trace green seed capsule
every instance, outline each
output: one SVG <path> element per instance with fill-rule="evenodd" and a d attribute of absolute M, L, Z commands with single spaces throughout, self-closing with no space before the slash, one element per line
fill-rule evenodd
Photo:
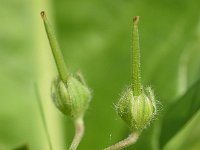
<path fill-rule="evenodd" d="M 156 107 L 152 90 L 149 88 L 145 89 L 139 96 L 133 96 L 132 90 L 129 87 L 122 96 L 117 105 L 116 108 L 118 114 L 127 124 L 132 130 L 137 131 L 142 131 L 150 122 L 156 113 Z M 149 91 L 150 89 L 150 93 Z"/>
<path fill-rule="evenodd" d="M 141 78 L 140 59 L 139 35 L 138 30 L 139 16 L 135 16 L 133 20 L 133 37 L 132 58 L 132 86 L 126 90 L 122 96 L 117 104 L 117 105 L 116 109 L 118 114 L 127 124 L 133 131 L 142 131 L 150 122 L 155 115 L 156 113 L 156 106 L 152 89 L 149 87 L 145 89 L 142 88 Z"/>
<path fill-rule="evenodd" d="M 52 97 L 54 102 L 56 106 L 62 113 L 75 119 L 80 118 L 78 117 L 82 118 L 86 109 L 88 108 L 89 103 L 91 99 L 91 93 L 85 82 L 83 76 L 82 77 L 81 73 L 77 73 L 75 76 L 69 75 L 69 74 L 65 65 L 64 59 L 58 43 L 52 29 L 49 24 L 46 16 L 44 11 L 42 11 L 41 14 L 44 24 L 47 35 L 51 48 L 57 68 L 59 75 L 58 79 L 53 82 L 52 89 Z"/>
<path fill-rule="evenodd" d="M 66 84 L 61 80 L 59 78 L 55 81 L 53 82 L 52 87 L 52 95 L 53 101 L 57 108 L 64 114 L 73 118 L 77 118 L 83 116 L 86 109 L 87 109 L 91 99 L 91 93 L 88 87 L 77 78 L 78 77 L 69 76 Z"/>

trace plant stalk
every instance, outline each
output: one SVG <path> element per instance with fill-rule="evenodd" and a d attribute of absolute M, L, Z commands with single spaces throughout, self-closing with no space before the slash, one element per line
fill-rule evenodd
<path fill-rule="evenodd" d="M 41 116 L 44 127 L 45 132 L 49 146 L 50 150 L 53 150 L 52 142 L 51 141 L 50 134 L 48 130 L 48 127 L 46 121 L 44 112 L 41 100 L 41 97 L 39 93 L 38 87 L 35 83 L 34 88 L 36 97 L 39 108 L 39 109 Z"/>
<path fill-rule="evenodd" d="M 138 28 L 139 16 L 135 16 L 133 20 L 133 29 L 132 36 L 133 40 L 132 55 L 132 85 L 133 95 L 135 96 L 139 96 L 141 93 L 142 86 L 141 85 L 141 76 L 140 59 L 140 54 L 139 39 Z"/>
<path fill-rule="evenodd" d="M 105 150 L 119 150 L 127 147 L 135 143 L 136 143 L 137 140 L 139 136 L 139 134 L 135 132 L 131 134 L 125 139 L 109 147 L 104 149 Z"/>
<path fill-rule="evenodd" d="M 65 84 L 67 81 L 67 71 L 63 56 L 58 43 L 57 41 L 54 33 L 48 22 L 46 15 L 44 11 L 43 11 L 40 13 L 44 23 L 45 28 L 47 35 L 50 45 L 54 58 L 56 65 L 61 79 Z"/>
<path fill-rule="evenodd" d="M 74 123 L 75 125 L 75 135 L 70 147 L 69 150 L 76 150 L 83 136 L 85 128 L 84 130 L 84 124 L 83 117 L 79 117 L 81 118 L 77 118 Z"/>

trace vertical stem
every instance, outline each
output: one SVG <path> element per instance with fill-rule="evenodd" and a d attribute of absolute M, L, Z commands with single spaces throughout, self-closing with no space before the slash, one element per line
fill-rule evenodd
<path fill-rule="evenodd" d="M 133 133 L 131 134 L 125 139 L 109 147 L 104 149 L 105 150 L 119 150 L 127 147 L 135 143 L 137 140 L 139 136 L 139 134 L 137 133 Z"/>
<path fill-rule="evenodd" d="M 52 29 L 51 28 L 48 22 L 46 15 L 44 11 L 42 11 L 41 14 L 42 20 L 43 18 L 45 28 L 47 35 L 51 48 L 56 64 L 61 80 L 65 83 L 66 83 L 67 79 L 67 71 L 64 60 L 63 56 L 58 43 Z"/>
<path fill-rule="evenodd" d="M 45 39 L 44 28 L 43 22 L 40 15 L 38 15 L 41 11 L 41 9 L 48 9 L 49 15 L 50 18 L 53 11 L 51 8 L 52 8 L 52 1 L 46 0 L 34 0 L 29 4 L 34 6 L 30 9 L 32 9 L 32 13 L 34 17 L 34 24 L 33 33 L 35 45 L 33 53 L 35 57 L 36 73 L 36 79 L 38 83 L 38 89 L 40 93 L 40 95 L 42 99 L 42 104 L 44 104 L 43 110 L 44 110 L 46 121 L 51 137 L 51 141 L 53 145 L 56 145 L 56 149 L 62 150 L 63 149 L 65 144 L 64 139 L 64 134 L 62 130 L 63 126 L 63 121 L 61 117 L 60 116 L 59 112 L 57 112 L 51 102 L 51 98 L 49 95 L 49 91 L 52 83 L 48 81 L 50 81 L 55 78 L 55 71 L 52 70 L 56 68 L 51 67 L 54 62 L 51 61 L 52 56 L 51 51 L 49 48 L 49 43 L 47 43 Z M 32 148 L 35 149 L 48 150 L 49 146 L 44 135 L 40 132 L 36 134 L 38 134 L 38 138 L 41 142 L 40 144 L 33 146 L 37 148 Z M 38 130 L 41 131 L 41 126 L 37 125 L 39 126 Z"/>
<path fill-rule="evenodd" d="M 132 56 L 132 85 L 133 95 L 136 96 L 140 95 L 141 93 L 141 76 L 140 59 L 140 54 L 139 39 L 138 28 L 139 16 L 135 16 L 133 20 L 133 31 L 132 35 L 133 39 Z"/>
<path fill-rule="evenodd" d="M 42 106 L 41 97 L 39 93 L 38 87 L 35 83 L 34 91 L 35 89 L 36 98 L 38 103 L 41 116 L 44 127 L 48 142 L 50 150 L 53 150 L 53 148 L 50 136 L 48 129 L 47 123 L 46 123 L 44 111 Z"/>
<path fill-rule="evenodd" d="M 79 117 L 81 118 L 77 118 L 75 121 L 75 135 L 70 147 L 69 150 L 76 150 L 83 136 L 84 132 L 84 126 L 83 117 Z"/>

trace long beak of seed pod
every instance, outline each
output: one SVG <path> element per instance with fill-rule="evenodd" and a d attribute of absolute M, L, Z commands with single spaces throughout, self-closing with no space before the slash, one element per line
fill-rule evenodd
<path fill-rule="evenodd" d="M 139 41 L 138 26 L 139 20 L 139 16 L 135 16 L 133 19 L 133 31 L 132 36 L 133 40 L 132 53 L 132 85 L 133 95 L 135 96 L 139 96 L 141 93 L 141 87 L 142 89 L 141 82 L 141 76 L 140 59 L 140 52 Z"/>
<path fill-rule="evenodd" d="M 47 35 L 50 45 L 54 58 L 61 80 L 65 83 L 67 82 L 67 71 L 64 60 L 63 56 L 58 43 L 56 39 L 55 35 L 51 27 L 48 22 L 46 15 L 44 11 L 43 11 L 40 13 L 44 23 L 45 28 Z"/>

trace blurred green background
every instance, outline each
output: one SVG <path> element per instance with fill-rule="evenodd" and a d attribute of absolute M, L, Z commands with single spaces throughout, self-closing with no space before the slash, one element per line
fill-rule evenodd
<path fill-rule="evenodd" d="M 48 146 L 36 98 L 33 87 L 35 82 L 38 84 L 53 145 L 56 150 L 62 150 L 67 149 L 73 137 L 74 130 L 72 121 L 61 114 L 54 106 L 50 98 L 50 87 L 52 79 L 56 77 L 57 73 L 43 25 L 40 15 L 40 10 L 45 10 L 51 23 L 54 28 L 64 56 L 67 65 L 72 72 L 81 70 L 93 92 L 93 99 L 85 117 L 86 131 L 84 138 L 80 145 L 79 149 L 88 150 L 99 150 L 124 138 L 128 135 L 129 131 L 127 127 L 117 115 L 114 109 L 114 104 L 119 98 L 121 93 L 130 83 L 130 61 L 132 18 L 136 15 L 140 15 L 140 22 L 139 26 L 141 51 L 142 79 L 145 86 L 151 85 L 154 89 L 156 94 L 157 100 L 161 101 L 160 112 L 160 117 L 167 106 L 185 93 L 189 87 L 199 79 L 200 69 L 200 2 L 197 0 L 150 0 L 65 0 L 0 0 L 0 116 L 0 150 L 9 150 L 27 143 L 31 150 L 48 150 Z M 183 129 L 180 133 L 173 138 L 164 149 L 189 150 L 200 150 L 200 113 L 197 113 Z M 127 149 L 152 149 L 148 142 L 152 134 L 151 129 L 155 127 L 153 125 L 145 130 L 137 144 Z"/>

